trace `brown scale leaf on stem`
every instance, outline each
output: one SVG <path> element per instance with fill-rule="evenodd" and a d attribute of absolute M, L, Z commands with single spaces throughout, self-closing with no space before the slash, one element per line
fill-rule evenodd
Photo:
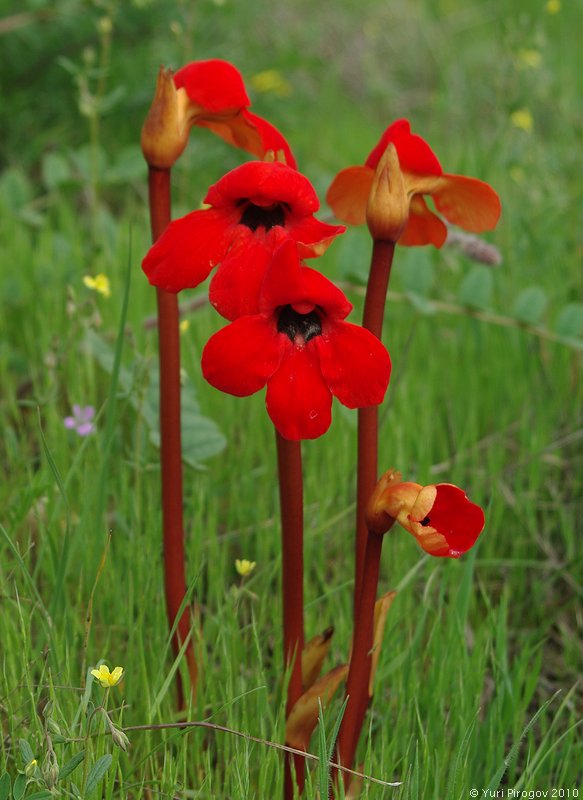
<path fill-rule="evenodd" d="M 348 665 L 344 664 L 334 668 L 316 681 L 307 691 L 302 694 L 293 707 L 287 719 L 285 739 L 287 744 L 300 750 L 307 750 L 311 736 L 318 721 L 319 700 L 324 708 L 330 701 L 336 691 L 348 673 Z"/>
<path fill-rule="evenodd" d="M 305 692 L 308 689 L 314 684 L 320 673 L 324 661 L 330 649 L 334 631 L 334 627 L 329 627 L 320 634 L 315 636 L 307 642 L 302 652 L 302 687 Z"/>

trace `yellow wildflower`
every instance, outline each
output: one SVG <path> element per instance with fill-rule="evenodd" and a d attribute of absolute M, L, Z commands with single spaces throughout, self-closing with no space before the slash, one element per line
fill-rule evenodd
<path fill-rule="evenodd" d="M 85 286 L 107 298 L 111 296 L 110 282 L 107 276 L 103 273 L 99 273 L 94 277 L 87 275 L 83 277 L 83 282 Z"/>
<path fill-rule="evenodd" d="M 561 4 L 560 0 L 548 0 L 546 4 L 546 10 L 548 14 L 554 14 L 558 13 L 561 9 Z"/>
<path fill-rule="evenodd" d="M 101 686 L 105 688 L 112 687 L 118 684 L 120 681 L 124 671 L 122 666 L 116 666 L 111 673 L 108 666 L 102 663 L 99 668 L 91 670 L 91 674 L 100 682 Z"/>
<path fill-rule="evenodd" d="M 251 84 L 256 91 L 260 93 L 273 93 L 279 97 L 287 97 L 293 93 L 293 88 L 291 84 L 283 78 L 280 72 L 275 69 L 267 69 L 252 76 L 251 80 Z"/>
<path fill-rule="evenodd" d="M 235 567 L 237 572 L 240 576 L 244 577 L 248 575 L 254 570 L 256 566 L 256 562 L 245 559 L 235 559 Z"/>
<path fill-rule="evenodd" d="M 180 321 L 179 326 L 180 333 L 183 333 L 187 332 L 190 326 L 190 322 L 188 319 L 184 319 Z"/>
<path fill-rule="evenodd" d="M 530 48 L 523 48 L 518 51 L 517 56 L 517 63 L 519 68 L 528 69 L 536 69 L 540 67 L 542 62 L 542 58 L 541 54 L 538 50 Z"/>
<path fill-rule="evenodd" d="M 534 121 L 531 112 L 527 109 L 523 108 L 517 110 L 511 114 L 511 121 L 514 126 L 528 133 L 532 132 Z"/>

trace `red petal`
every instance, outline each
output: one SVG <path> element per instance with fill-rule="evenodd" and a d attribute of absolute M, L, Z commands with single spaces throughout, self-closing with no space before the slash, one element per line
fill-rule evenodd
<path fill-rule="evenodd" d="M 304 218 L 294 217 L 290 217 L 288 222 L 286 222 L 286 228 L 290 234 L 298 244 L 300 256 L 304 258 L 315 257 L 322 255 L 336 237 L 346 231 L 345 226 L 336 226 L 327 224 L 318 220 L 314 216 Z"/>
<path fill-rule="evenodd" d="M 317 351 L 310 343 L 302 348 L 298 348 L 288 340 L 284 333 L 279 338 L 287 341 L 286 352 L 277 371 L 268 382 L 266 401 L 267 410 L 276 428 L 284 438 L 292 440 L 312 439 L 324 434 L 330 425 L 332 396 L 323 378 L 318 361 Z"/>
<path fill-rule="evenodd" d="M 151 284 L 170 292 L 177 292 L 183 289 L 197 286 L 207 277 L 212 268 L 224 255 L 236 229 L 234 215 L 224 210 L 209 209 L 196 211 L 170 223 L 162 235 L 149 250 L 142 263 L 142 267 Z"/>
<path fill-rule="evenodd" d="M 261 291 L 260 308 L 262 312 L 270 312 L 281 306 L 290 305 L 295 306 L 304 305 L 311 310 L 316 306 L 320 306 L 325 314 L 335 318 L 343 319 L 352 310 L 352 306 L 343 293 L 330 281 L 318 272 L 307 267 L 301 267 L 297 246 L 288 236 L 274 252 L 272 261 L 267 270 Z M 309 313 L 309 311 L 297 309 L 299 313 Z"/>
<path fill-rule="evenodd" d="M 442 175 L 442 168 L 437 158 L 427 143 L 419 135 L 411 134 L 410 123 L 405 119 L 400 119 L 393 123 L 386 129 L 379 142 L 371 152 L 365 163 L 374 170 L 388 145 L 391 141 L 396 148 L 402 170 L 421 174 Z"/>
<path fill-rule="evenodd" d="M 446 539 L 452 551 L 459 553 L 464 552 L 471 548 L 484 528 L 485 520 L 484 512 L 480 507 L 469 500 L 462 489 L 450 484 L 436 484 L 437 492 L 436 499 L 431 510 L 432 524 Z"/>
<path fill-rule="evenodd" d="M 462 489 L 450 484 L 439 484 L 423 488 L 417 501 L 422 504 L 424 490 L 437 490 L 432 506 L 424 516 L 425 526 L 421 525 L 422 520 L 417 518 L 415 505 L 409 517 L 417 530 L 412 531 L 423 547 L 423 534 L 433 531 L 442 537 L 442 545 L 438 548 L 437 537 L 429 535 L 428 541 L 436 540 L 434 549 L 425 548 L 434 555 L 452 557 L 456 558 L 471 548 L 482 531 L 485 523 L 484 511 L 469 500 Z"/>
<path fill-rule="evenodd" d="M 480 233 L 495 228 L 501 212 L 501 206 L 498 194 L 486 183 L 474 178 L 449 174 L 444 174 L 432 194 L 437 210 L 450 222 L 474 233 Z"/>
<path fill-rule="evenodd" d="M 348 408 L 358 408 L 380 404 L 384 398 L 391 372 L 391 363 L 389 355 L 382 343 L 369 331 L 356 325 L 344 322 L 323 325 L 322 335 L 311 340 L 317 344 L 322 372 L 330 390 Z"/>
<path fill-rule="evenodd" d="M 197 126 L 207 128 L 232 146 L 242 149 L 258 157 L 263 157 L 263 149 L 260 134 L 245 118 L 242 111 L 228 117 L 198 117 L 193 121 Z"/>
<path fill-rule="evenodd" d="M 414 195 L 411 199 L 408 223 L 397 244 L 408 246 L 418 246 L 432 244 L 439 249 L 443 245 L 447 237 L 447 229 L 445 225 L 429 208 L 421 195 Z"/>
<path fill-rule="evenodd" d="M 238 396 L 246 396 L 259 391 L 278 368 L 283 352 L 282 337 L 277 334 L 273 320 L 263 315 L 257 315 L 239 318 L 212 336 L 203 350 L 202 359 L 202 371 L 206 380 L 217 389 Z"/>
<path fill-rule="evenodd" d="M 319 272 L 308 267 L 302 268 L 302 277 L 307 295 L 312 303 L 317 306 L 321 307 L 326 316 L 332 319 L 342 320 L 352 311 L 352 305 L 342 291 L 331 281 Z"/>
<path fill-rule="evenodd" d="M 263 229 L 259 228 L 254 232 L 244 226 L 240 225 L 237 230 L 233 244 L 219 266 L 211 282 L 209 289 L 209 299 L 211 303 L 220 314 L 230 320 L 246 315 L 258 314 L 259 310 L 259 294 L 268 267 L 273 257 L 273 236 L 262 235 Z"/>
<path fill-rule="evenodd" d="M 279 239 L 280 245 L 274 249 L 272 260 L 265 274 L 260 296 L 260 311 L 268 313 L 281 306 L 309 301 L 308 293 L 303 278 L 303 270 L 301 266 L 297 246 L 293 239 L 287 236 Z"/>
<path fill-rule="evenodd" d="M 174 82 L 177 88 L 184 88 L 190 100 L 194 103 L 212 112 L 218 112 L 230 109 L 238 109 L 251 105 L 240 73 L 231 63 L 218 59 L 193 62 L 179 69 L 174 76 Z"/>
<path fill-rule="evenodd" d="M 373 170 L 366 166 L 353 166 L 342 170 L 337 174 L 328 190 L 326 197 L 327 202 L 337 218 L 351 225 L 360 225 L 366 223 L 366 208 L 374 176 Z"/>
<path fill-rule="evenodd" d="M 288 203 L 291 214 L 310 215 L 319 208 L 319 202 L 315 191 L 307 178 L 291 167 L 280 163 L 251 161 L 230 171 L 209 189 L 204 201 L 217 208 L 232 206 L 234 202 L 244 198 L 258 205 L 268 205 L 276 203 Z"/>
<path fill-rule="evenodd" d="M 290 167 L 297 169 L 297 163 L 289 145 L 281 132 L 274 126 L 266 120 L 246 110 L 242 113 L 248 123 L 252 125 L 258 132 L 261 142 L 262 151 L 259 155 L 263 157 L 267 151 L 273 151 L 277 157 L 278 151 L 283 151 L 285 158 L 285 163 Z"/>

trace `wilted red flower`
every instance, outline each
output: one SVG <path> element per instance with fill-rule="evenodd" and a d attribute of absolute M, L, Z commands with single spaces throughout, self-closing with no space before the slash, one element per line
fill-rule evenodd
<path fill-rule="evenodd" d="M 410 202 L 408 222 L 397 243 L 405 245 L 420 245 L 431 244 L 441 248 L 447 236 L 447 228 L 441 219 L 429 209 L 423 195 L 431 195 L 436 209 L 446 220 L 467 230 L 478 233 L 494 228 L 499 218 L 501 209 L 499 197 L 489 185 L 475 178 L 444 173 L 438 160 L 428 144 L 420 137 L 411 133 L 410 123 L 402 118 L 389 126 L 363 166 L 352 166 L 340 171 L 334 179 L 328 191 L 327 201 L 339 220 L 358 226 L 365 222 L 366 208 L 377 164 L 390 142 L 395 146 Z"/>
<path fill-rule="evenodd" d="M 367 509 L 367 523 L 374 532 L 383 533 L 390 528 L 395 520 L 414 536 L 425 551 L 435 556 L 457 558 L 473 546 L 484 527 L 485 519 L 483 510 L 468 499 L 463 490 L 454 485 L 445 483 L 424 486 L 411 482 L 401 482 L 401 473 L 391 470 L 381 477 Z"/>
<path fill-rule="evenodd" d="M 283 437 L 293 440 L 317 438 L 330 426 L 332 394 L 350 408 L 376 405 L 382 402 L 389 381 L 391 365 L 389 355 L 380 341 L 367 330 L 344 321 L 352 307 L 342 292 L 317 271 L 301 266 L 295 243 L 287 238 L 276 251 L 265 277 L 260 296 L 260 313 L 239 318 L 210 338 L 203 352 L 202 369 L 205 378 L 219 390 L 238 396 L 251 395 L 267 385 L 266 405 L 269 416 Z"/>
<path fill-rule="evenodd" d="M 190 129 L 194 125 L 208 128 L 229 143 L 262 159 L 270 149 L 277 154 L 282 153 L 287 164 L 295 168 L 296 162 L 289 146 L 282 134 L 267 121 L 248 111 L 250 103 L 241 74 L 231 63 L 219 59 L 191 62 L 173 74 L 171 70 L 160 68 L 155 96 L 142 131 L 142 149 L 149 164 L 163 168 L 172 166 L 186 146 Z"/>
<path fill-rule="evenodd" d="M 295 170 L 281 163 L 248 162 L 228 173 L 209 189 L 205 199 L 210 208 L 195 211 L 171 223 L 149 251 L 143 262 L 143 268 L 151 284 L 171 292 L 197 286 L 207 277 L 213 267 L 220 265 L 208 289 L 210 301 L 226 319 L 234 319 L 241 315 L 257 313 L 259 291 L 274 250 L 281 241 L 282 235 L 288 235 L 296 242 L 302 257 L 313 257 L 321 255 L 335 236 L 343 232 L 345 226 L 332 226 L 316 220 L 313 215 L 319 207 L 318 198 L 308 179 Z"/>

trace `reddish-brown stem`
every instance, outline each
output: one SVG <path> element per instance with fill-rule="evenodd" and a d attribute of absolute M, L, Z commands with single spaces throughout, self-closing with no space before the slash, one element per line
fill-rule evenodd
<path fill-rule="evenodd" d="M 383 535 L 367 531 L 363 564 L 362 589 L 359 606 L 359 622 L 355 627 L 352 653 L 347 681 L 346 693 L 348 700 L 339 733 L 337 744 L 338 762 L 350 768 L 354 758 L 369 699 L 368 691 L 371 666 L 371 651 L 373 640 L 374 612 L 378 584 Z"/>
<path fill-rule="evenodd" d="M 178 304 L 176 295 L 157 288 L 159 348 L 160 406 L 160 447 L 165 595 L 169 625 L 173 626 L 185 597 L 187 586 L 186 582 L 183 519 L 181 426 L 180 379 L 180 350 Z M 170 222 L 171 216 L 170 185 L 170 170 L 149 167 L 149 198 L 152 238 L 155 242 Z M 175 657 L 192 630 L 191 610 L 187 607 L 180 618 L 172 643 Z M 191 696 L 195 698 L 198 678 L 198 666 L 195 654 L 195 642 L 190 640 L 185 651 L 191 686 Z M 185 709 L 184 693 L 180 673 L 176 671 L 179 709 Z"/>
<path fill-rule="evenodd" d="M 367 538 L 367 528 L 365 518 L 365 509 L 377 482 L 378 474 L 378 408 L 375 406 L 358 409 L 357 497 L 355 557 L 354 615 L 354 624 L 355 630 L 359 619 L 358 608 L 362 589 L 364 556 Z M 374 241 L 363 315 L 363 327 L 369 330 L 381 340 L 382 334 L 386 297 L 394 253 L 395 243 L 388 241 Z"/>
<path fill-rule="evenodd" d="M 276 437 L 280 501 L 282 544 L 283 647 L 286 669 L 291 667 L 286 706 L 286 718 L 302 693 L 301 656 L 304 644 L 303 595 L 303 488 L 301 446 L 300 442 L 286 440 L 276 430 Z M 303 789 L 305 777 L 305 760 L 300 757 L 287 755 L 285 762 L 284 785 L 284 800 L 293 800 L 292 759 L 300 794 Z"/>

